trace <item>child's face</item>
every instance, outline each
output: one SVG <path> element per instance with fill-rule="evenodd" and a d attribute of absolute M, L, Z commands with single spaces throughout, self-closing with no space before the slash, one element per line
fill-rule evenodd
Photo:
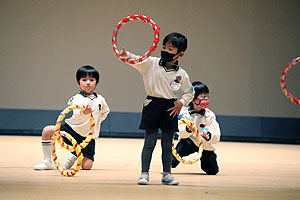
<path fill-rule="evenodd" d="M 168 42 L 164 45 L 162 47 L 162 51 L 168 52 L 170 54 L 176 55 L 173 58 L 174 63 L 175 61 L 176 60 L 181 57 L 184 56 L 184 52 L 179 52 L 178 54 L 178 48 L 174 46 L 173 46 L 172 42 L 168 41 L 170 42 Z"/>
<path fill-rule="evenodd" d="M 166 44 L 162 46 L 162 51 L 165 51 L 171 54 L 177 54 L 178 50 L 178 48 L 173 46 L 172 42 L 167 42 Z"/>
<path fill-rule="evenodd" d="M 200 106 L 201 104 L 201 100 L 205 100 L 209 99 L 209 93 L 201 93 L 203 94 L 199 94 L 196 99 L 193 100 L 193 107 L 195 111 L 199 111 L 201 110 Z"/>
<path fill-rule="evenodd" d="M 80 78 L 80 80 L 78 85 L 83 92 L 88 95 L 91 95 L 94 91 L 97 84 L 96 81 L 96 79 L 92 77 L 88 76 Z"/>

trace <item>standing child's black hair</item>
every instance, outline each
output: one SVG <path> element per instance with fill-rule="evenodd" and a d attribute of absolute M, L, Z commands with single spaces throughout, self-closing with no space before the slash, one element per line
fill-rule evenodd
<path fill-rule="evenodd" d="M 96 82 L 98 85 L 99 81 L 99 76 L 100 76 L 98 71 L 93 67 L 89 65 L 85 65 L 87 66 L 83 66 L 78 69 L 76 73 L 76 79 L 79 85 L 79 83 L 81 78 L 83 78 L 89 76 L 96 79 Z"/>
<path fill-rule="evenodd" d="M 166 45 L 167 42 L 172 42 L 172 45 L 178 49 L 178 52 L 176 53 L 184 52 L 187 48 L 187 38 L 183 35 L 179 33 L 175 32 L 173 32 L 169 34 L 164 38 L 163 43 L 163 45 Z"/>

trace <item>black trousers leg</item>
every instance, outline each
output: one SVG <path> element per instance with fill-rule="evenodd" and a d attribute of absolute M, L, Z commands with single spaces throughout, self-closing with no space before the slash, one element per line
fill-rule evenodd
<path fill-rule="evenodd" d="M 162 148 L 162 156 L 163 172 L 167 172 L 170 173 L 171 171 L 172 153 L 172 143 L 174 135 L 174 130 L 162 130 L 161 146 Z"/>
<path fill-rule="evenodd" d="M 209 175 L 215 175 L 219 172 L 219 168 L 217 162 L 217 155 L 212 151 L 203 150 L 201 159 L 201 169 Z"/>
<path fill-rule="evenodd" d="M 152 129 L 154 130 L 146 130 L 145 133 L 145 137 L 144 144 L 141 156 L 142 168 L 142 172 L 149 172 L 150 165 L 152 157 L 152 154 L 154 149 L 156 145 L 157 140 L 158 130 L 156 129 Z"/>

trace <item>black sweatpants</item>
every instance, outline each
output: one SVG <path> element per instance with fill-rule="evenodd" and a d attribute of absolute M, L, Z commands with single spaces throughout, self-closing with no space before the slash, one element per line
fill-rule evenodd
<path fill-rule="evenodd" d="M 217 162 L 217 155 L 212 151 L 203 150 L 202 155 L 200 159 L 201 163 L 201 169 L 209 175 L 215 175 L 219 172 L 219 168 Z M 195 145 L 191 139 L 187 138 L 185 139 L 181 139 L 176 146 L 176 148 L 175 148 L 177 152 L 181 157 L 190 155 L 191 154 L 197 152 L 199 152 L 199 147 Z M 172 158 L 172 168 L 175 168 L 180 163 L 173 155 Z"/>

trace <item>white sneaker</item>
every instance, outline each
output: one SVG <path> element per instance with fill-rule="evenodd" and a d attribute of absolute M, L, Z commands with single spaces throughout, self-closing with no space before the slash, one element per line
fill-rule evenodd
<path fill-rule="evenodd" d="M 139 185 L 148 185 L 149 179 L 149 174 L 146 172 L 142 172 L 137 182 Z"/>
<path fill-rule="evenodd" d="M 77 158 L 74 154 L 70 153 L 67 157 L 65 162 L 64 165 L 64 169 L 69 169 L 73 166 L 77 159 Z"/>
<path fill-rule="evenodd" d="M 33 168 L 36 170 L 49 170 L 54 169 L 54 166 L 52 161 L 44 160 L 39 164 L 34 166 Z"/>
<path fill-rule="evenodd" d="M 178 185 L 179 183 L 179 181 L 175 179 L 172 175 L 168 173 L 169 174 L 164 174 L 162 177 L 162 181 L 161 179 L 162 184 L 171 185 Z"/>

